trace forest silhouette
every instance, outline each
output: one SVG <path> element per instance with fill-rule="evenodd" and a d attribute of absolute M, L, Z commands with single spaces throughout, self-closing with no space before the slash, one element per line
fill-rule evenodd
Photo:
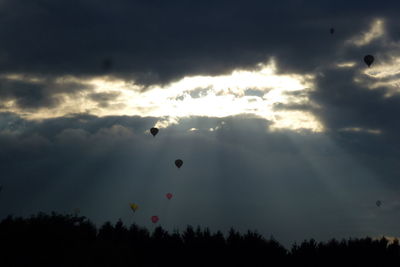
<path fill-rule="evenodd" d="M 382 266 L 400 261 L 400 248 L 398 240 L 391 242 L 383 237 L 381 239 L 361 238 L 337 240 L 333 239 L 327 242 L 317 242 L 313 239 L 306 240 L 299 244 L 294 244 L 289 250 L 272 238 L 266 239 L 255 231 L 249 231 L 241 233 L 231 228 L 225 236 L 220 230 L 212 233 L 208 228 L 202 229 L 189 226 L 181 232 L 177 230 L 170 233 L 158 225 L 152 232 L 135 224 L 128 227 L 120 220 L 114 224 L 107 222 L 98 228 L 84 216 L 58 214 L 54 212 L 50 214 L 40 213 L 27 218 L 9 216 L 1 221 L 0 225 L 1 259 L 0 266 L 280 266 L 284 265 L 295 266 Z"/>

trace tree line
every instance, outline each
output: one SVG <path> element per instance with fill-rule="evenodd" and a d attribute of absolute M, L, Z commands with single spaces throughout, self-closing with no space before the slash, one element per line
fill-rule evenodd
<path fill-rule="evenodd" d="M 354 238 L 339 240 L 333 239 L 327 242 L 318 242 L 313 239 L 306 240 L 287 249 L 271 237 L 267 239 L 255 231 L 249 231 L 241 233 L 231 228 L 225 236 L 221 231 L 213 232 L 206 228 L 188 226 L 181 232 L 177 230 L 169 232 L 159 226 L 151 232 L 143 227 L 133 224 L 128 227 L 120 220 L 114 224 L 107 222 L 98 228 L 84 216 L 58 214 L 54 212 L 50 214 L 40 213 L 27 218 L 9 216 L 0 222 L 0 266 L 144 266 L 172 266 L 177 267 L 186 266 L 278 266 L 282 265 L 299 266 L 382 266 L 400 261 L 400 248 L 398 239 L 390 242 L 383 237 L 379 239 L 365 238 Z"/>

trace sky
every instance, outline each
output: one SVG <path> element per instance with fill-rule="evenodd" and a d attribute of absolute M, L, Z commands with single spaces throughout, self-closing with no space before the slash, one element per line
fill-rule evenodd
<path fill-rule="evenodd" d="M 127 225 L 134 222 L 150 229 L 160 225 L 171 231 L 191 225 L 226 231 L 231 227 L 241 231 L 255 230 L 267 237 L 271 236 L 286 246 L 312 237 L 322 242 L 332 238 L 400 236 L 397 223 L 400 219 L 400 123 L 400 23 L 398 16 L 400 1 L 318 1 L 314 0 L 244 1 L 71 0 L 67 1 L 37 0 L 0 0 L 0 200 L 0 219 L 8 215 L 29 216 L 40 211 L 70 213 L 79 208 L 81 214 L 99 225 L 107 221 L 116 222 L 120 217 Z M 364 55 L 374 55 L 374 62 L 369 68 L 364 61 Z M 133 214 L 128 203 L 138 203 L 139 209 Z M 183 166 L 178 169 L 174 164 L 175 159 L 183 159 Z M 149 131 L 152 126 L 160 130 L 154 138 Z M 154 214 L 161 218 L 155 226 L 150 219 Z M 169 201 L 165 196 L 168 192 L 174 195 Z"/>

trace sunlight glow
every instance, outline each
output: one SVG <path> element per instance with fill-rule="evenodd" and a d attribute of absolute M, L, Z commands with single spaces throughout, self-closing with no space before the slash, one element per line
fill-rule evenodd
<path fill-rule="evenodd" d="M 370 29 L 367 31 L 349 40 L 348 43 L 349 43 L 356 46 L 363 46 L 367 45 L 372 42 L 372 41 L 381 37 L 385 34 L 385 27 L 384 29 L 385 24 L 383 19 L 375 19 L 372 23 Z"/>
<path fill-rule="evenodd" d="M 368 129 L 357 127 L 348 127 L 340 130 L 340 131 L 349 132 L 362 132 L 377 135 L 382 134 L 382 131 L 378 129 Z"/>
<path fill-rule="evenodd" d="M 344 62 L 340 63 L 337 63 L 336 66 L 340 68 L 350 68 L 355 66 L 356 64 L 356 62 Z"/>
<path fill-rule="evenodd" d="M 386 89 L 385 97 L 391 97 L 396 94 L 400 94 L 400 55 L 396 56 L 393 55 L 387 62 L 381 62 L 380 64 L 364 70 L 355 77 L 354 81 L 372 90 L 375 89 Z"/>
<path fill-rule="evenodd" d="M 55 108 L 42 108 L 33 112 L 20 111 L 14 104 L 9 103 L 7 108 L 3 106 L 2 110 L 11 110 L 30 119 L 42 119 L 63 116 L 67 114 L 86 113 L 98 116 L 117 115 L 128 115 L 151 116 L 160 118 L 155 127 L 161 128 L 178 123 L 180 118 L 194 116 L 221 117 L 249 114 L 266 119 L 272 122 L 271 129 L 278 129 L 282 128 L 296 130 L 306 129 L 317 132 L 323 130 L 322 125 L 311 112 L 293 108 L 296 105 L 315 107 L 308 96 L 313 89 L 314 75 L 277 75 L 276 65 L 273 60 L 268 64 L 258 64 L 256 70 L 236 70 L 229 74 L 218 76 L 197 76 L 187 77 L 163 87 L 154 86 L 145 90 L 140 86 L 121 80 L 112 79 L 108 76 L 82 80 L 72 77 L 64 77 L 57 79 L 56 83 L 74 82 L 91 89 L 81 90 L 72 94 L 61 93 L 57 96 L 63 101 Z M 25 79 L 20 75 L 11 75 L 9 79 Z M 275 109 L 276 104 L 280 105 L 280 110 Z"/>

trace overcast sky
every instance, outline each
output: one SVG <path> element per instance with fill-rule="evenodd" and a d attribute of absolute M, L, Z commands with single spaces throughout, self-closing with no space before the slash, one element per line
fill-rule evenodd
<path fill-rule="evenodd" d="M 225 231 L 231 227 L 241 230 L 256 230 L 267 237 L 272 236 L 285 245 L 308 238 L 322 239 L 355 237 L 399 236 L 400 204 L 400 93 L 400 1 L 322 1 L 318 0 L 244 1 L 71 0 L 67 1 L 39 0 L 0 0 L 0 185 L 0 218 L 10 215 L 28 216 L 39 211 L 71 213 L 76 209 L 99 225 L 108 220 L 114 222 L 120 218 L 128 224 L 134 222 L 152 229 L 151 215 L 159 215 L 158 224 L 170 230 L 191 225 Z M 364 61 L 364 56 L 370 54 L 375 59 L 369 69 Z M 161 129 L 155 138 L 148 132 L 152 126 Z M 129 203 L 136 203 L 140 206 L 135 214 L 130 210 Z M 185 162 L 179 170 L 173 163 L 179 158 Z M 174 194 L 170 201 L 165 196 L 166 192 Z"/>

